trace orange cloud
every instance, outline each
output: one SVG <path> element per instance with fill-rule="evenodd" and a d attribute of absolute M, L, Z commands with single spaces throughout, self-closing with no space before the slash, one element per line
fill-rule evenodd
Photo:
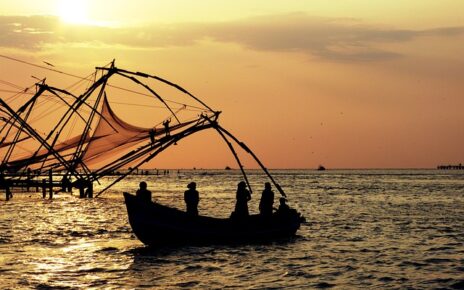
<path fill-rule="evenodd" d="M 226 22 L 194 23 L 188 23 L 168 25 L 155 25 L 143 27 L 118 28 L 70 25 L 61 23 L 57 17 L 45 16 L 0 16 L 0 33 L 5 36 L 0 40 L 0 46 L 12 47 L 32 50 L 39 49 L 45 44 L 68 43 L 88 43 L 143 48 L 158 48 L 174 46 L 190 46 L 202 40 L 207 39 L 218 42 L 235 43 L 252 50 L 293 52 L 301 52 L 324 59 L 343 61 L 371 61 L 389 59 L 402 56 L 402 53 L 385 48 L 385 44 L 404 43 L 423 36 L 454 37 L 464 35 L 464 27 L 443 27 L 424 30 L 416 30 L 389 28 L 372 26 L 352 19 L 328 18 L 312 17 L 302 13 L 264 16 Z"/>

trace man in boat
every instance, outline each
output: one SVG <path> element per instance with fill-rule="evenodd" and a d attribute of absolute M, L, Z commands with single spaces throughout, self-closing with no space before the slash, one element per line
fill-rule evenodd
<path fill-rule="evenodd" d="M 306 220 L 297 210 L 290 207 L 286 204 L 286 200 L 287 201 L 285 197 L 281 197 L 279 201 L 280 201 L 280 204 L 278 209 L 276 213 L 276 215 L 281 217 L 286 218 L 294 216 L 297 216 L 300 223 L 302 223 L 306 222 Z"/>
<path fill-rule="evenodd" d="M 279 200 L 280 203 L 279 208 L 278 210 L 281 211 L 289 211 L 290 209 L 290 208 L 286 203 L 286 199 L 285 197 L 281 197 Z"/>
<path fill-rule="evenodd" d="M 281 197 L 279 200 L 280 204 L 278 209 L 277 214 L 284 215 L 288 214 L 291 210 L 289 206 L 286 203 L 286 199 L 285 197 Z"/>
<path fill-rule="evenodd" d="M 263 190 L 259 206 L 260 215 L 267 218 L 272 216 L 273 207 L 274 199 L 274 193 L 271 188 L 271 183 L 267 182 L 266 181 L 264 190 Z"/>
<path fill-rule="evenodd" d="M 147 183 L 143 181 L 139 183 L 139 188 L 136 192 L 136 196 L 143 200 L 147 202 L 151 202 L 152 200 L 152 195 L 151 191 L 147 190 Z"/>
<path fill-rule="evenodd" d="M 196 183 L 194 182 L 190 182 L 187 186 L 188 190 L 184 192 L 184 200 L 186 204 L 186 210 L 188 215 L 193 216 L 198 216 L 199 193 L 196 189 Z"/>
<path fill-rule="evenodd" d="M 251 199 L 251 195 L 250 193 L 246 187 L 246 183 L 242 180 L 238 185 L 237 191 L 236 194 L 236 201 L 235 210 L 232 215 L 232 217 L 237 218 L 241 218 L 248 217 L 249 215 L 248 206 L 247 202 Z"/>

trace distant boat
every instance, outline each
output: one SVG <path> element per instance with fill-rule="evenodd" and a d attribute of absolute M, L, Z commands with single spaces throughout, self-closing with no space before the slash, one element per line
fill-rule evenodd
<path fill-rule="evenodd" d="M 225 170 L 231 170 L 231 167 L 227 166 L 226 165 Z"/>
<path fill-rule="evenodd" d="M 460 163 L 457 165 L 441 165 L 437 166 L 437 169 L 442 170 L 463 170 L 464 168 L 464 166 Z"/>
<path fill-rule="evenodd" d="M 323 166 L 321 165 L 320 165 L 319 166 L 317 169 L 319 171 L 323 171 L 327 169 Z"/>
<path fill-rule="evenodd" d="M 134 233 L 141 242 L 148 246 L 188 244 L 190 245 L 207 244 L 223 244 L 268 241 L 281 238 L 286 238 L 294 236 L 304 219 L 296 210 L 290 209 L 288 212 L 280 214 L 276 211 L 270 219 L 264 219 L 259 215 L 252 215 L 245 219 L 216 218 L 204 216 L 198 216 L 194 217 L 190 216 L 185 212 L 156 203 L 144 201 L 138 197 L 128 193 L 124 193 L 124 196 L 130 224 Z"/>

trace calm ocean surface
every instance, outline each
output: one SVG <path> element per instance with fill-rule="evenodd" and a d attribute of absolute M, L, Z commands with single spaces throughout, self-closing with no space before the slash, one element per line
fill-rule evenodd
<path fill-rule="evenodd" d="M 156 202 L 184 209 L 183 193 L 189 181 L 196 181 L 200 192 L 200 214 L 224 217 L 229 216 L 234 206 L 236 184 L 242 179 L 238 171 L 172 171 L 169 176 L 131 176 L 98 198 L 88 200 L 60 193 L 52 200 L 41 200 L 41 193 L 16 193 L 11 201 L 5 203 L 3 191 L 0 202 L 0 289 L 138 289 L 142 288 L 175 289 L 181 288 L 190 289 L 232 288 L 243 289 L 281 288 L 296 289 L 464 289 L 464 171 L 406 170 L 353 170 L 329 171 L 291 170 L 273 171 L 273 175 L 285 190 L 289 198 L 289 204 L 303 213 L 308 222 L 303 225 L 294 239 L 258 245 L 216 246 L 147 249 L 131 233 L 122 196 L 123 191 L 135 192 L 140 180 L 146 180 Z M 249 205 L 251 212 L 256 212 L 265 177 L 259 171 L 251 171 L 250 178 L 254 191 Z M 110 179 L 102 181 L 102 187 Z"/>

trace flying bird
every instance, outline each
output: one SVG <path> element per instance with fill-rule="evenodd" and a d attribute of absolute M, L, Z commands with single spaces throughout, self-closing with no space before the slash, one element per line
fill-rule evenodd
<path fill-rule="evenodd" d="M 52 67 L 56 67 L 54 65 L 46 61 L 43 61 L 44 63 Z"/>

